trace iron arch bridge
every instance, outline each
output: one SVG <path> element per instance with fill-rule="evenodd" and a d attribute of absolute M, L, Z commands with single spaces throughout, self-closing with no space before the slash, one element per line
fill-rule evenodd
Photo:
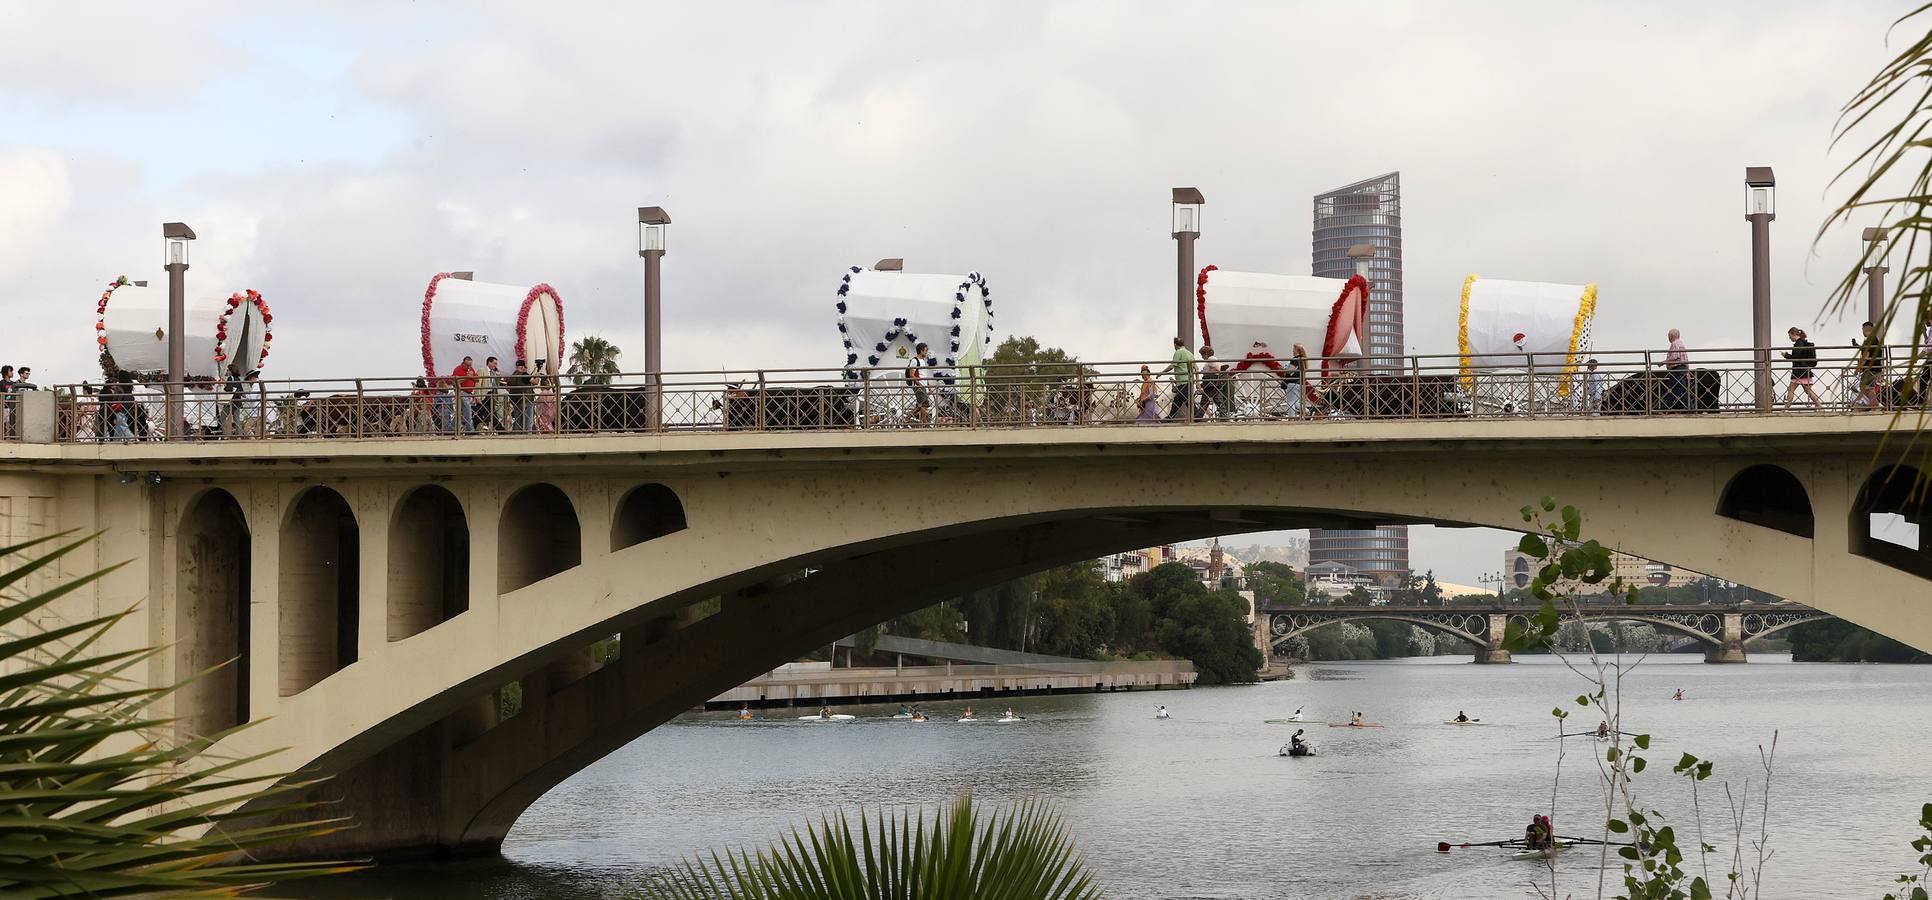
<path fill-rule="evenodd" d="M 1269 645 L 1277 647 L 1316 628 L 1340 622 L 1380 620 L 1405 622 L 1456 638 L 1481 649 L 1498 647 L 1508 623 L 1527 627 L 1530 610 L 1479 606 L 1418 607 L 1386 606 L 1322 606 L 1268 611 Z M 1669 607 L 1620 605 L 1582 608 L 1582 619 L 1592 622 L 1618 621 L 1648 624 L 1672 634 L 1689 638 L 1713 648 L 1767 637 L 1804 623 L 1834 617 L 1807 607 L 1788 604 L 1767 605 Z"/>

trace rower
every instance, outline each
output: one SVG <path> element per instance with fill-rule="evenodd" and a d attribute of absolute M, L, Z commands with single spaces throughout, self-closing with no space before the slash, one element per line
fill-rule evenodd
<path fill-rule="evenodd" d="M 1678 701 L 1684 700 L 1682 688 L 1678 689 L 1676 689 L 1672 699 Z"/>
<path fill-rule="evenodd" d="M 1307 747 L 1303 739 L 1304 730 L 1298 729 L 1291 738 L 1291 753 L 1294 755 L 1305 755 Z"/>
<path fill-rule="evenodd" d="M 1464 711 L 1459 711 L 1459 712 L 1454 721 L 1461 723 L 1471 721 Z"/>
<path fill-rule="evenodd" d="M 1359 727 L 1366 725 L 1364 713 L 1357 711 L 1353 713 L 1350 724 Z"/>
<path fill-rule="evenodd" d="M 748 706 L 748 703 L 740 706 L 742 707 L 737 717 L 741 720 L 749 720 L 753 718 Z"/>
<path fill-rule="evenodd" d="M 1010 707 L 1006 709 L 1003 717 L 1010 719 L 1018 718 L 1013 708 Z"/>
<path fill-rule="evenodd" d="M 829 719 L 833 716 L 829 706 L 822 707 L 819 715 L 823 719 Z"/>
<path fill-rule="evenodd" d="M 1596 736 L 1600 739 L 1609 737 L 1611 733 L 1607 720 L 1600 722 L 1599 728 L 1596 731 Z"/>
<path fill-rule="evenodd" d="M 1552 826 L 1548 817 L 1539 814 L 1533 816 L 1531 823 L 1526 828 L 1524 842 L 1526 848 L 1531 850 L 1544 849 L 1551 845 L 1553 836 Z"/>
<path fill-rule="evenodd" d="M 1157 706 L 1157 718 L 1165 719 L 1170 717 L 1169 713 L 1164 705 Z"/>
<path fill-rule="evenodd" d="M 963 711 L 961 718 L 970 720 L 975 718 L 972 707 L 968 706 Z"/>

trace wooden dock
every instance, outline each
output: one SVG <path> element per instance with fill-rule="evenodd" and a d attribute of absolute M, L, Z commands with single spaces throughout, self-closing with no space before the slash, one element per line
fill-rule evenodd
<path fill-rule="evenodd" d="M 978 701 L 987 698 L 1051 694 L 1176 689 L 1191 687 L 1198 676 L 1191 662 L 1183 660 L 1072 662 L 1044 665 L 953 664 L 882 667 L 834 667 L 827 663 L 794 663 L 782 666 L 704 704 L 705 709 L 757 708 L 955 700 Z"/>

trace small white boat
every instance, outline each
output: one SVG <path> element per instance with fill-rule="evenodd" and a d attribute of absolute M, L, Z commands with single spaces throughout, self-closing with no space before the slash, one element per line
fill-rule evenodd
<path fill-rule="evenodd" d="M 956 720 L 961 724 L 968 724 L 980 721 L 977 717 L 962 717 Z"/>
<path fill-rule="evenodd" d="M 801 721 L 847 721 L 854 720 L 855 716 L 848 714 L 833 714 L 829 716 L 815 715 L 800 716 L 796 718 Z"/>
<path fill-rule="evenodd" d="M 1483 724 L 1479 720 L 1472 719 L 1468 720 L 1446 720 L 1444 724 L 1456 726 L 1478 725 Z"/>
<path fill-rule="evenodd" d="M 906 720 L 914 718 L 913 714 L 909 713 L 899 713 L 891 716 L 892 719 L 901 720 Z"/>
<path fill-rule="evenodd" d="M 997 720 L 997 723 L 1003 724 L 1020 722 L 1025 720 L 1024 717 L 1012 716 L 1014 717 L 1003 717 Z"/>
<path fill-rule="evenodd" d="M 1559 843 L 1545 848 L 1520 850 L 1511 853 L 1509 859 L 1514 861 L 1531 860 L 1547 860 L 1552 859 L 1571 848 L 1574 844 L 1564 843 Z"/>

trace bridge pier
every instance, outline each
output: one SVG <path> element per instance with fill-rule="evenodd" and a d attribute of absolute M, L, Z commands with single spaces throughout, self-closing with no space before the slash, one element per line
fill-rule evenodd
<path fill-rule="evenodd" d="M 1476 650 L 1473 662 L 1477 664 L 1507 664 L 1513 662 L 1510 652 L 1501 646 L 1507 623 L 1507 614 L 1493 613 L 1487 616 L 1488 623 L 1484 638 L 1484 646 Z"/>
<path fill-rule="evenodd" d="M 1718 642 L 1709 646 L 1706 651 L 1705 663 L 1718 664 L 1745 663 L 1747 658 L 1743 645 L 1744 635 L 1741 613 L 1727 612 L 1722 614 L 1722 625 Z"/>

